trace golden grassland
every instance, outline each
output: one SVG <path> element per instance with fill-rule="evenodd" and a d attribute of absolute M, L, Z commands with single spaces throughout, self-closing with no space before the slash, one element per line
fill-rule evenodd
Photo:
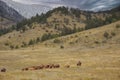
<path fill-rule="evenodd" d="M 61 37 L 49 40 L 42 43 L 43 44 L 47 45 L 48 46 L 56 46 L 54 47 L 58 46 L 63 45 L 70 47 L 68 46 L 78 46 L 78 45 L 82 47 L 84 46 L 89 47 L 103 46 L 107 44 L 120 44 L 120 28 L 115 27 L 118 25 L 120 25 L 120 21 L 117 21 L 117 22 L 107 25 L 101 27 L 88 30 L 87 30 L 73 34 L 66 36 Z M 106 33 L 109 35 L 107 36 L 108 38 L 105 37 L 105 33 Z M 55 40 L 58 40 L 59 42 L 60 43 L 55 43 Z"/>
<path fill-rule="evenodd" d="M 120 51 L 119 49 L 120 45 L 111 45 L 111 48 L 109 44 L 108 46 L 104 47 L 99 47 L 90 49 L 88 48 L 80 49 L 80 47 L 74 48 L 73 47 L 69 48 L 60 49 L 58 48 L 54 48 L 40 47 L 36 49 L 32 50 L 29 48 L 22 50 L 4 51 L 0 51 L 0 68 L 1 68 L 5 67 L 7 70 L 8 71 L 4 73 L 0 73 L 0 80 L 49 80 L 47 79 L 52 80 L 119 80 L 120 78 Z M 21 69 L 26 67 L 33 66 L 37 66 L 41 64 L 49 64 L 51 63 L 56 64 L 60 64 L 60 68 L 56 69 L 46 69 L 34 71 L 22 71 Z M 82 66 L 78 67 L 76 65 L 78 61 L 80 61 L 82 62 Z M 70 65 L 70 68 L 65 68 L 64 66 L 66 65 Z"/>

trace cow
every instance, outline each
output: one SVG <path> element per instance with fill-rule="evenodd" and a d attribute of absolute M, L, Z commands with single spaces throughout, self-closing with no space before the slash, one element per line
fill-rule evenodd
<path fill-rule="evenodd" d="M 28 68 L 23 68 L 22 71 L 28 71 Z"/>
<path fill-rule="evenodd" d="M 50 69 L 54 68 L 54 64 L 50 64 L 49 67 Z"/>
<path fill-rule="evenodd" d="M 6 72 L 6 70 L 7 69 L 3 68 L 2 67 L 1 72 Z"/>
<path fill-rule="evenodd" d="M 51 66 L 48 64 L 43 67 L 48 68 Z"/>
<path fill-rule="evenodd" d="M 37 69 L 42 69 L 46 66 L 43 65 L 39 65 L 41 66 L 37 66 Z"/>
<path fill-rule="evenodd" d="M 60 65 L 59 64 L 55 64 L 54 67 L 55 68 L 60 68 Z"/>
<path fill-rule="evenodd" d="M 77 64 L 77 66 L 81 66 L 82 63 L 79 61 Z"/>

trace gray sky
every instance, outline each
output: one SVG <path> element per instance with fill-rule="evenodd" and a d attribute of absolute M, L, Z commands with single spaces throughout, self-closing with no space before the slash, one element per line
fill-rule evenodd
<path fill-rule="evenodd" d="M 90 10 L 94 11 L 107 10 L 115 7 L 119 5 L 120 5 L 120 0 L 2 0 L 4 1 L 10 6 L 16 10 L 24 16 L 29 18 L 30 17 L 36 15 L 37 13 L 40 14 L 43 12 L 49 11 L 50 10 L 56 7 L 62 6 L 66 6 L 76 8 L 78 8 L 82 10 Z"/>

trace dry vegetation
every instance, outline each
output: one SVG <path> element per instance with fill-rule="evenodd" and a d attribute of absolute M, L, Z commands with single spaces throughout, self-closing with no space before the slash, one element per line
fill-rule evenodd
<path fill-rule="evenodd" d="M 49 46 L 53 46 L 57 47 L 55 46 L 65 45 L 66 47 L 73 46 L 73 47 L 75 46 L 79 46 L 92 47 L 90 48 L 94 47 L 93 48 L 97 46 L 104 46 L 106 44 L 120 44 L 120 34 L 119 36 L 120 32 L 120 28 L 116 26 L 120 26 L 120 21 L 117 21 L 117 22 L 107 25 L 97 28 L 84 31 L 76 33 L 71 35 L 60 37 L 55 39 L 49 40 L 43 43 L 43 44 L 47 44 Z"/>
<path fill-rule="evenodd" d="M 57 79 L 64 80 L 107 80 L 119 80 L 120 78 L 120 55 L 120 51 L 119 49 L 120 45 L 111 45 L 111 47 L 107 46 L 92 49 L 88 48 L 81 49 L 80 47 L 74 48 L 58 49 L 60 48 L 52 48 L 40 47 L 36 48 L 33 50 L 30 49 L 32 48 L 28 48 L 23 50 L 3 51 L 0 51 L 0 68 L 6 67 L 7 71 L 6 73 L 0 73 L 0 80 L 41 80 L 59 80 Z M 43 64 L 50 64 L 48 63 L 60 64 L 60 68 L 56 69 L 46 69 L 34 71 L 22 71 L 21 69 L 25 67 L 31 66 L 35 66 Z M 77 67 L 76 64 L 79 60 L 82 62 L 82 66 L 81 67 Z M 66 65 L 70 65 L 70 68 L 65 68 L 64 66 Z"/>
<path fill-rule="evenodd" d="M 3 67 L 7 69 L 7 72 L 3 73 L 0 73 L 0 80 L 49 80 L 98 80 L 119 80 L 120 78 L 120 30 L 119 26 L 115 26 L 119 24 L 120 24 L 120 21 L 98 28 L 89 30 L 74 34 L 57 38 L 56 42 L 55 39 L 44 42 L 27 48 L 15 50 L 1 50 L 0 53 L 0 68 L 4 68 Z M 50 63 L 56 64 L 60 64 L 60 68 L 56 69 L 49 69 L 33 71 L 26 71 L 24 72 L 20 69 L 30 66 L 35 66 L 43 64 L 52 64 Z M 14 32 L 3 36 L 0 39 L 1 42 L 6 40 L 7 37 L 12 34 L 16 33 L 17 32 Z M 37 33 L 37 28 L 36 26 L 34 34 L 28 34 L 29 30 L 26 32 L 21 34 L 33 35 L 33 37 L 36 31 Z M 78 67 L 76 65 L 78 61 L 82 61 L 82 66 Z M 65 68 L 66 65 L 70 65 L 70 68 Z M 27 40 L 25 37 L 20 39 L 24 39 Z M 35 37 L 38 34 L 36 33 Z"/>
<path fill-rule="evenodd" d="M 16 31 L 16 30 L 9 33 L 0 37 L 0 43 L 1 47 L 0 49 L 11 49 L 10 46 L 14 46 L 14 47 L 18 46 L 20 49 L 21 47 L 23 44 L 23 43 L 28 44 L 30 40 L 37 40 L 35 39 L 40 38 L 45 34 L 50 34 L 48 33 L 53 34 L 59 34 L 62 32 L 58 29 L 61 29 L 66 26 L 67 27 L 71 28 L 72 29 L 73 27 L 80 28 L 84 28 L 85 26 L 85 24 L 83 23 L 77 22 L 75 17 L 75 19 L 71 18 L 73 17 L 67 16 L 66 16 L 63 14 L 60 15 L 60 13 L 55 13 L 57 14 L 53 13 L 51 17 L 49 17 L 47 21 L 48 21 L 47 24 L 39 24 L 35 22 L 33 23 L 32 24 L 30 29 L 26 24 L 26 31 L 23 32 L 22 30 L 18 31 Z M 7 46 L 4 44 L 8 44 Z"/>

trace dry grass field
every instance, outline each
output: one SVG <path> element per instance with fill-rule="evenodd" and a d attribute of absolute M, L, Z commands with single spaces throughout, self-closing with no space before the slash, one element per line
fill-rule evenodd
<path fill-rule="evenodd" d="M 120 45 L 107 45 L 109 46 L 95 48 L 91 49 L 87 48 L 81 49 L 79 48 L 81 47 L 73 48 L 74 47 L 62 49 L 56 48 L 38 47 L 40 48 L 34 49 L 29 48 L 22 50 L 4 51 L 0 51 L 0 68 L 4 68 L 3 67 L 7 69 L 7 72 L 3 73 L 0 73 L 0 80 L 49 80 L 47 79 L 52 80 L 119 80 L 120 78 Z M 50 63 L 56 64 L 60 64 L 60 68 L 56 69 L 48 69 L 28 71 L 22 71 L 21 69 L 26 67 L 33 66 L 37 66 L 41 64 L 52 64 Z M 79 60 L 80 62 L 81 60 L 82 64 L 80 67 L 76 66 L 76 65 Z M 70 65 L 70 68 L 65 68 L 65 65 Z"/>
<path fill-rule="evenodd" d="M 8 70 L 4 73 L 5 72 L 0 72 L 0 80 L 120 80 L 120 28 L 116 28 L 116 25 L 120 23 L 120 21 L 117 22 L 109 25 L 107 25 L 99 28 L 93 29 L 70 35 L 57 38 L 58 40 L 62 40 L 62 43 L 56 44 L 58 43 L 53 43 L 54 39 L 28 47 L 29 48 L 22 48 L 15 50 L 1 50 L 0 53 L 0 69 L 5 68 Z M 38 66 L 42 64 L 59 64 L 61 68 L 53 69 L 49 69 L 22 71 L 22 69 L 27 67 L 34 66 Z M 108 39 L 103 36 L 106 31 L 109 34 Z M 81 66 L 77 66 L 78 61 L 79 61 L 83 62 Z M 64 46 L 64 49 L 60 48 L 60 44 Z M 70 65 L 70 69 L 65 67 L 66 65 Z M 75 43 L 75 44 L 72 45 L 68 43 L 72 42 Z M 1 42 L 5 39 L 1 37 Z M 114 32 L 114 35 L 111 34 L 111 32 Z M 76 39 L 78 41 L 76 44 Z M 99 42 L 94 42 L 97 41 Z"/>

